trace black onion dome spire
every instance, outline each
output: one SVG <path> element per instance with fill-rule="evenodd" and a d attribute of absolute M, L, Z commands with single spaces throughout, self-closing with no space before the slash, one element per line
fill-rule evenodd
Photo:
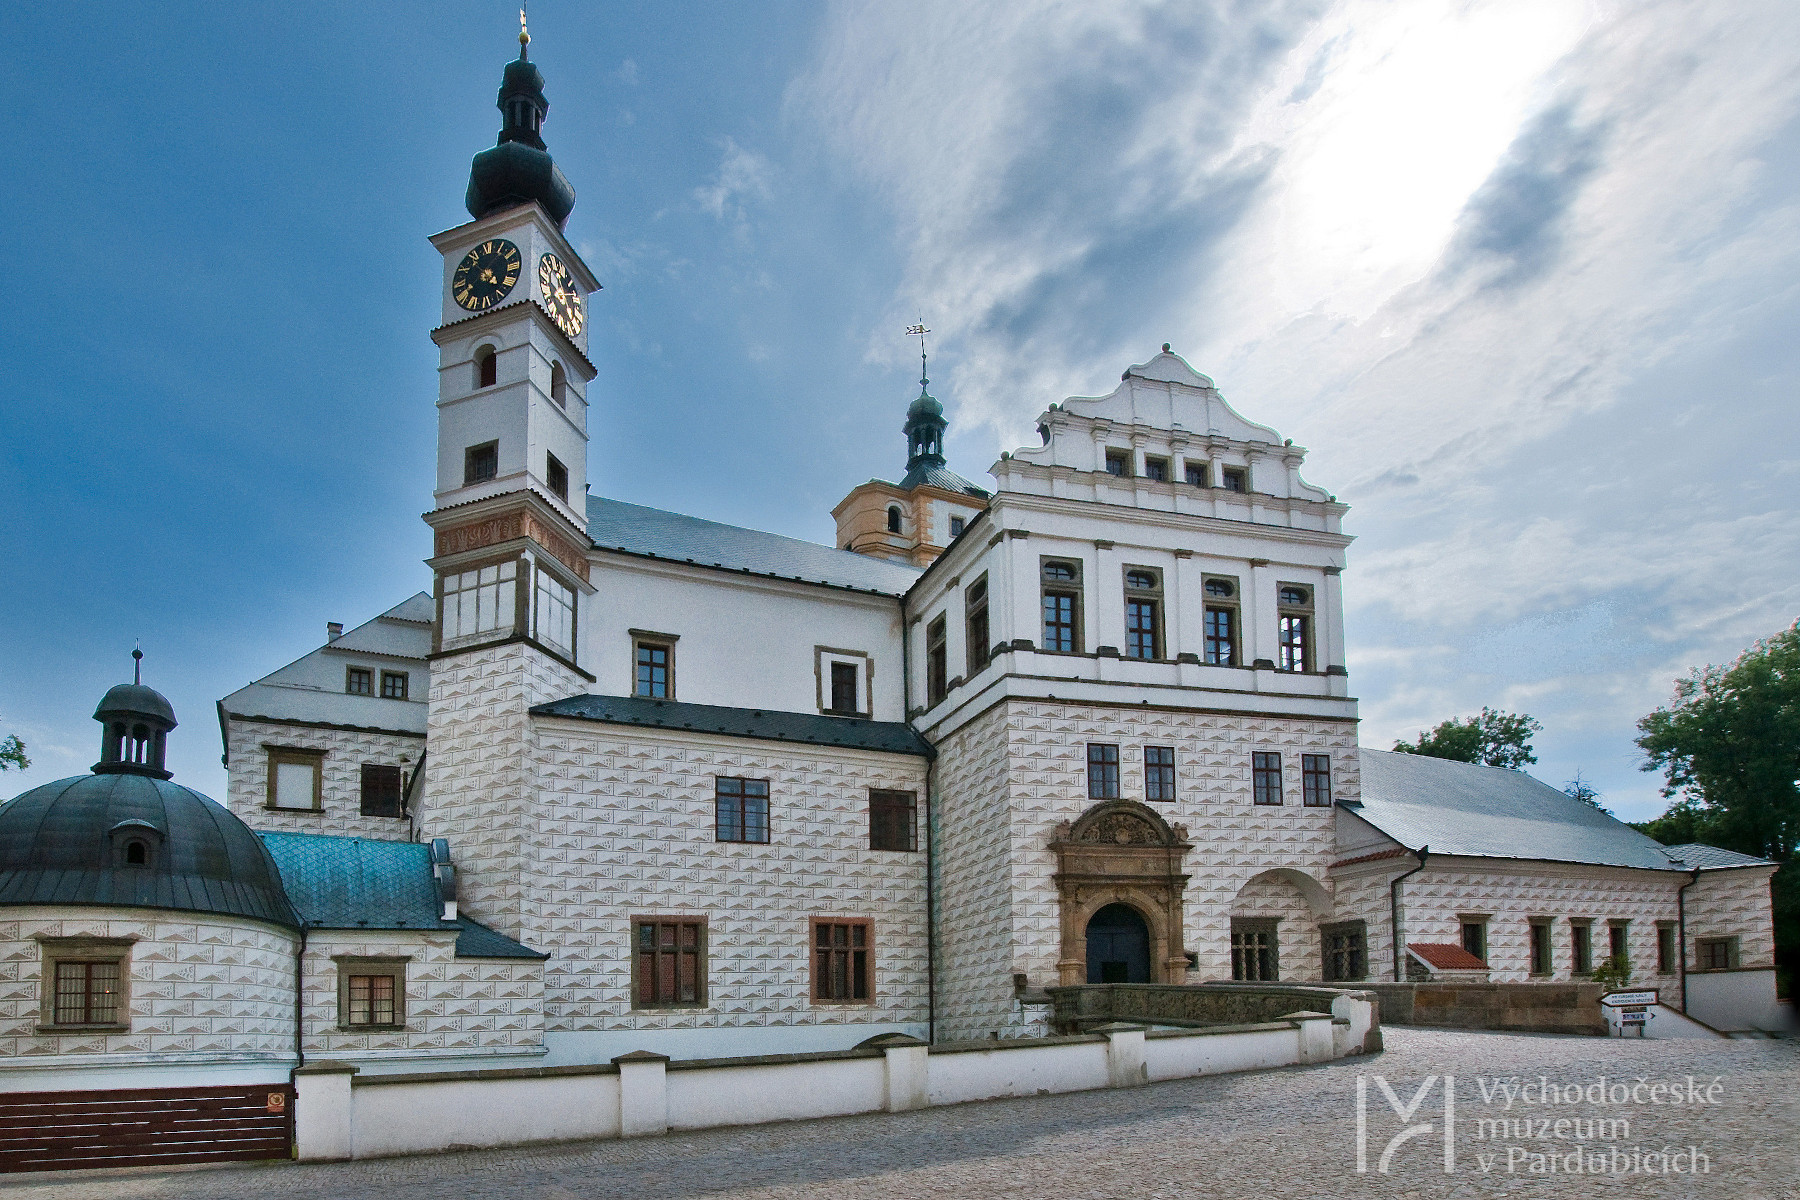
<path fill-rule="evenodd" d="M 539 202 L 559 226 L 564 225 L 575 203 L 575 191 L 550 156 L 540 133 L 548 107 L 542 74 L 528 59 L 529 34 L 521 27 L 519 58 L 506 65 L 497 101 L 504 121 L 496 146 L 474 156 L 465 204 L 470 214 L 476 219 L 526 203 Z"/>

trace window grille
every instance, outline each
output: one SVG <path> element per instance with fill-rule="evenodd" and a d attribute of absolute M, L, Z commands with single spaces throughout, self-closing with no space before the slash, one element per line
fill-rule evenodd
<path fill-rule="evenodd" d="M 813 997 L 816 1001 L 838 1003 L 866 1002 L 871 998 L 870 975 L 871 940 L 869 921 L 834 921 L 814 919 Z"/>

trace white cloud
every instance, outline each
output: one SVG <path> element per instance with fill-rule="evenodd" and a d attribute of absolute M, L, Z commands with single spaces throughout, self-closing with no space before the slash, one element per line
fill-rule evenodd
<path fill-rule="evenodd" d="M 771 167 L 766 157 L 739 146 L 732 138 L 724 138 L 720 167 L 713 182 L 694 189 L 694 198 L 703 210 L 721 220 L 730 220 L 741 224 L 746 219 L 745 202 L 756 200 L 766 200 L 770 194 Z"/>

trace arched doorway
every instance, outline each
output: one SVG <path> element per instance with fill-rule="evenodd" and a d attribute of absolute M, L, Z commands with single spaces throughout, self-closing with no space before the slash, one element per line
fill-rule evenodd
<path fill-rule="evenodd" d="M 1150 934 L 1144 918 L 1128 904 L 1114 903 L 1101 908 L 1089 921 L 1086 930 L 1087 983 L 1147 983 L 1152 981 L 1150 959 Z"/>
<path fill-rule="evenodd" d="M 1149 807 L 1123 799 L 1097 804 L 1072 823 L 1060 822 L 1050 838 L 1050 849 L 1057 855 L 1058 869 L 1053 877 L 1060 899 L 1060 951 L 1058 979 L 1062 986 L 1114 980 L 1101 974 L 1092 956 L 1105 948 L 1104 962 L 1124 963 L 1128 982 L 1181 983 L 1189 967 L 1182 936 L 1182 894 L 1189 877 L 1181 868 L 1190 845 L 1185 828 L 1171 825 Z M 1124 938 L 1136 938 L 1144 950 L 1124 954 Z"/>

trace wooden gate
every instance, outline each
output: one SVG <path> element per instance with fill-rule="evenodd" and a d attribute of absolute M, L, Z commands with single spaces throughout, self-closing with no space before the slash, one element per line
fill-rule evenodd
<path fill-rule="evenodd" d="M 291 1155 L 293 1089 L 283 1083 L 250 1086 L 13 1093 L 0 1093 L 0 1170 L 6 1172 L 287 1158 Z"/>

